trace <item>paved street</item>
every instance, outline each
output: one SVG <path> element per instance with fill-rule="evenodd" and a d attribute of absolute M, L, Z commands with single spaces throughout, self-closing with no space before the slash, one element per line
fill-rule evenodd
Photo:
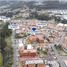
<path fill-rule="evenodd" d="M 14 57 L 14 62 L 13 67 L 17 67 L 18 63 L 17 60 L 18 62 L 18 55 L 17 46 L 15 38 L 15 29 L 12 33 L 12 39 L 13 45 Z"/>
<path fill-rule="evenodd" d="M 64 62 L 63 60 L 65 60 L 61 57 L 60 56 L 57 51 L 55 47 L 53 45 L 52 48 L 53 49 L 58 60 L 58 62 L 59 62 L 61 67 L 67 67 Z"/>

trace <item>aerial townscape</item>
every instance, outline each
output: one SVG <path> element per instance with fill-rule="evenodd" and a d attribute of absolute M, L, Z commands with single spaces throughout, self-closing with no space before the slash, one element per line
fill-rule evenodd
<path fill-rule="evenodd" d="M 30 1 L 24 0 L 19 0 L 15 1 L 11 0 L 2 0 L 4 1 L 0 1 L 0 32 L 0 67 L 67 67 L 67 6 L 67 0 L 66 1 L 60 0 L 45 0 L 41 1 L 37 0 L 38 1 L 32 0 L 28 0 Z"/>

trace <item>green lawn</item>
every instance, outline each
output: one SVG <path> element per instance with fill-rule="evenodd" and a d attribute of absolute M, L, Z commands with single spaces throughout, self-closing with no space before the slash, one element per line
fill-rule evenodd
<path fill-rule="evenodd" d="M 7 44 L 7 47 L 5 49 L 7 52 L 7 56 L 9 59 L 8 58 L 7 63 L 8 67 L 11 67 L 13 63 L 13 53 L 12 44 L 11 35 L 9 38 L 8 36 L 5 40 Z"/>
<path fill-rule="evenodd" d="M 12 36 L 8 37 L 4 40 L 7 42 L 7 46 L 12 47 L 12 42 L 11 37 Z"/>
<path fill-rule="evenodd" d="M 4 67 L 2 65 L 3 60 L 2 59 L 2 54 L 0 52 L 0 67 Z"/>
<path fill-rule="evenodd" d="M 4 60 L 4 63 L 5 67 L 12 67 L 13 61 L 13 50 L 12 45 L 11 34 L 11 30 L 8 30 L 8 23 L 5 24 L 5 22 L 2 28 L 4 31 L 1 31 L 2 36 L 0 36 L 2 38 L 2 42 L 1 46 L 2 46 L 4 50 L 4 54 L 2 55 L 4 55 L 4 59 L 2 60 L 2 56 L 0 52 L 0 67 L 4 67 L 2 65 L 2 61 Z M 4 39 L 4 40 L 3 41 L 3 39 Z"/>
<path fill-rule="evenodd" d="M 37 49 L 38 55 L 41 57 L 45 57 L 47 54 L 48 50 L 46 48 L 45 50 L 41 49 Z"/>

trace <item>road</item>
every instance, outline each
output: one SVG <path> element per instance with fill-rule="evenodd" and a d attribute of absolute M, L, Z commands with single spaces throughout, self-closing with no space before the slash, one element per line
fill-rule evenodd
<path fill-rule="evenodd" d="M 60 63 L 61 67 L 67 67 L 64 62 L 65 59 L 66 61 L 67 57 L 63 56 L 60 56 L 57 51 L 55 47 L 54 46 L 53 44 L 52 48 L 54 51 L 59 63 Z M 60 38 L 61 39 L 57 41 L 59 41 L 58 44 L 63 44 L 65 33 L 63 31 Z"/>
<path fill-rule="evenodd" d="M 19 58 L 18 60 L 18 54 L 16 42 L 15 37 L 15 30 L 13 30 L 12 33 L 12 39 L 13 45 L 11 46 L 13 46 L 14 58 L 14 62 L 13 67 L 17 67 L 18 63 Z"/>
<path fill-rule="evenodd" d="M 63 60 L 64 60 L 58 53 L 55 47 L 53 45 L 52 48 L 53 49 L 58 60 L 58 62 L 59 62 L 61 67 L 67 67 L 64 62 Z"/>

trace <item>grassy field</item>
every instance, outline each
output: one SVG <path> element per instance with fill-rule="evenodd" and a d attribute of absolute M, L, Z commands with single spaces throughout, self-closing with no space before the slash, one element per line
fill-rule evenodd
<path fill-rule="evenodd" d="M 0 36 L 2 38 L 0 41 L 2 40 L 2 41 L 0 45 L 2 46 L 3 49 L 4 49 L 3 57 L 4 57 L 2 61 L 2 56 L 0 52 L 0 67 L 2 67 L 2 62 L 4 60 L 4 65 L 5 67 L 12 67 L 12 64 L 13 64 L 13 48 L 12 49 L 11 32 L 10 32 L 11 30 L 8 30 L 8 23 L 2 23 L 1 25 L 2 25 L 2 27 L 0 27 L 3 30 L 1 31 L 2 36 Z M 3 24 L 3 25 L 2 24 Z M 2 50 L 1 50 L 2 51 Z M 7 61 L 6 61 L 7 60 Z"/>
<path fill-rule="evenodd" d="M 7 42 L 7 46 L 12 47 L 12 42 L 11 37 L 12 36 L 8 37 L 4 40 Z"/>
<path fill-rule="evenodd" d="M 0 67 L 4 67 L 2 65 L 3 59 L 2 58 L 2 54 L 0 52 Z"/>

